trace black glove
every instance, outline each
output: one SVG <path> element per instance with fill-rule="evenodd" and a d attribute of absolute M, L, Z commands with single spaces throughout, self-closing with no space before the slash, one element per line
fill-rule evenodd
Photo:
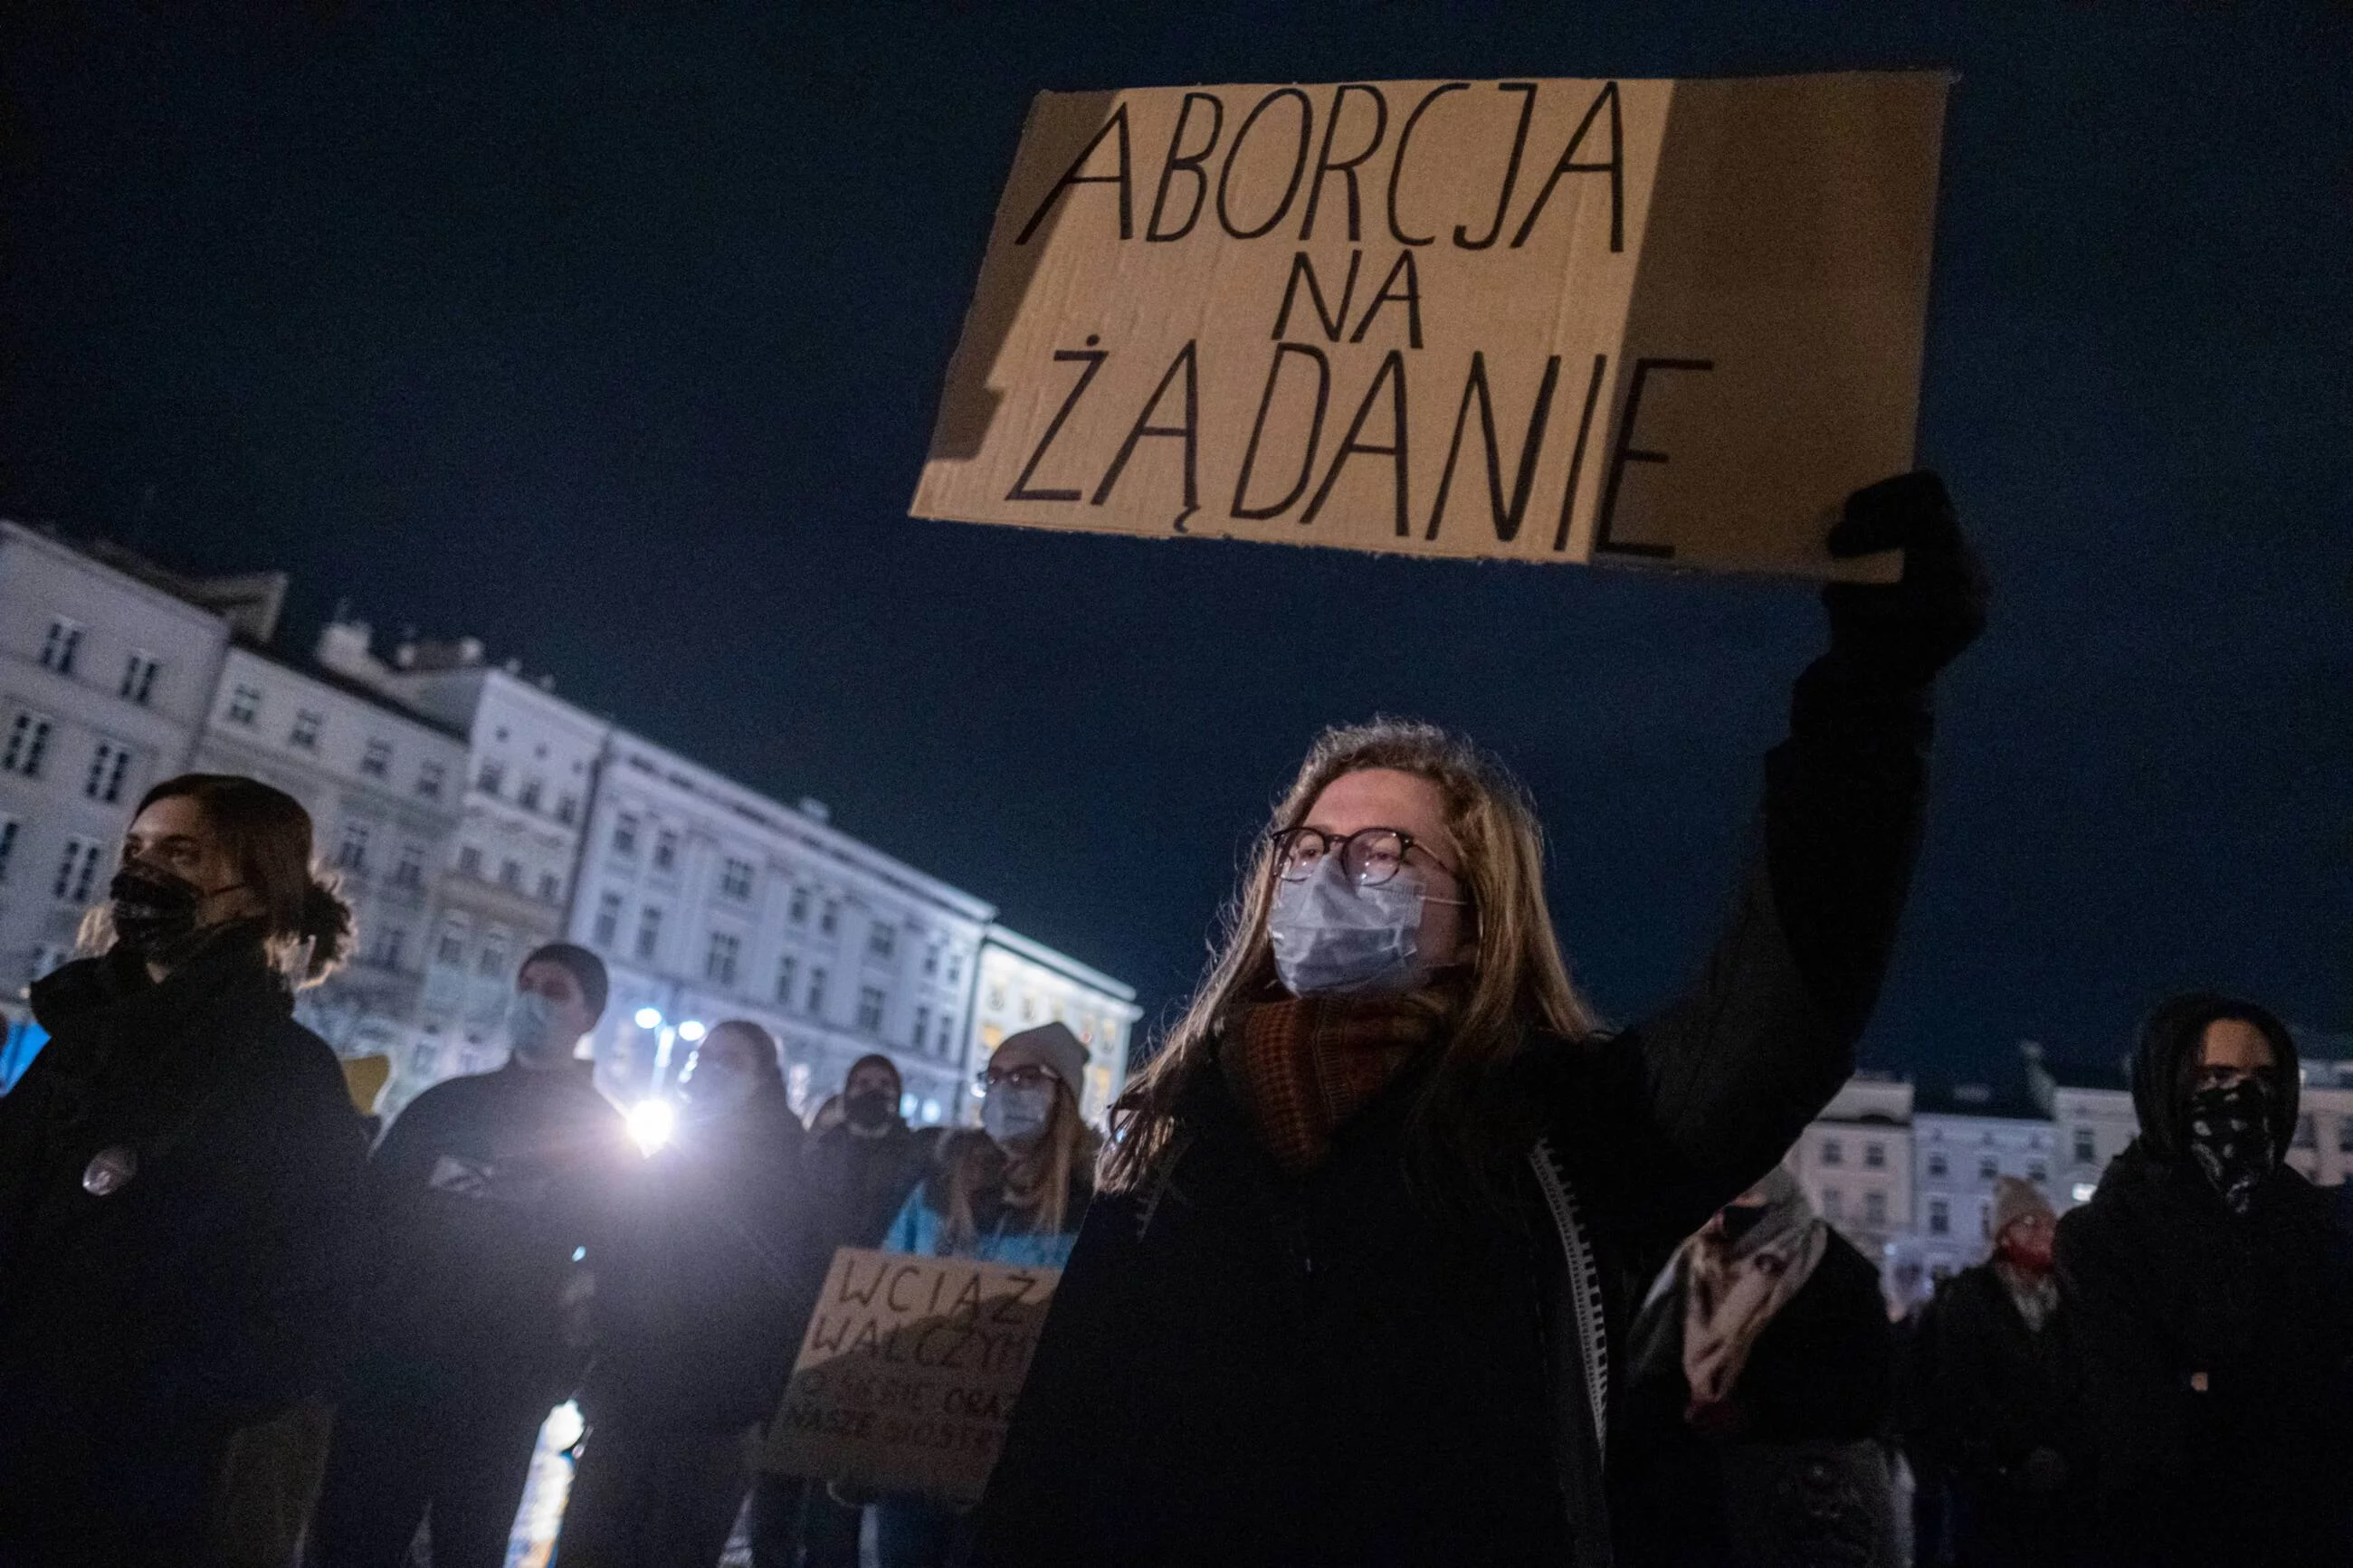
<path fill-rule="evenodd" d="M 1920 470 L 1883 480 L 1851 494 L 1826 542 L 1833 558 L 1846 559 L 1890 549 L 1905 551 L 1902 578 L 1893 584 L 1831 584 L 1821 593 L 1832 636 L 1829 662 L 1848 679 L 1893 690 L 1923 687 L 1978 637 L 1985 624 L 1988 590 L 1982 564 L 1968 542 L 1940 478 L 1932 471 Z"/>

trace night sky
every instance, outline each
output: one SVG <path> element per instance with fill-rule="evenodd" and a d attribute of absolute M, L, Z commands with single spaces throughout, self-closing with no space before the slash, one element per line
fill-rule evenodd
<path fill-rule="evenodd" d="M 1768 7 L 1753 5 L 1225 7 L 984 6 L 572 8 L 6 6 L 0 46 L 0 514 L 111 533 L 187 567 L 292 572 L 291 652 L 341 599 L 386 634 L 477 635 L 575 700 L 784 798 L 820 796 L 850 832 L 1000 904 L 1009 924 L 1134 982 L 1155 1013 L 1183 996 L 1248 838 L 1319 724 L 1393 711 L 1462 728 L 1524 772 L 1553 834 L 1555 910 L 1579 978 L 1619 1020 L 1662 1001 L 1700 957 L 1737 861 L 1788 684 L 1822 636 L 1811 595 L 1789 586 L 989 529 L 906 518 L 938 388 L 1028 100 L 1036 89 L 1225 81 L 1710 74 L 1896 66 L 1953 67 L 1920 450 L 1947 475 L 1998 581 L 1994 629 L 1947 681 L 1932 835 L 1867 1061 L 1939 1076 L 2003 1062 L 2022 1036 L 2071 1060 L 2113 1058 L 2148 1002 L 2192 982 L 2245 988 L 2315 1027 L 2352 1026 L 2353 409 L 2353 13 L 2343 7 Z"/>

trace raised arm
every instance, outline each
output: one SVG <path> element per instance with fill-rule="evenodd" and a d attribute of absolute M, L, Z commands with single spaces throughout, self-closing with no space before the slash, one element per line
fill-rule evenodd
<path fill-rule="evenodd" d="M 1852 1072 L 1854 1047 L 1878 994 L 1911 879 L 1926 804 L 1932 679 L 1982 627 L 1984 579 L 1936 476 L 1923 472 L 1883 481 L 1852 495 L 1830 544 L 1842 557 L 1902 547 L 1906 555 L 1901 582 L 1890 585 L 1834 584 L 1824 591 L 1832 646 L 1796 682 L 1788 739 L 1767 756 L 1760 842 L 1743 874 L 1727 925 L 1694 983 L 1672 1004 L 1600 1049 L 1593 1111 L 1617 1120 L 1620 1157 L 1609 1162 L 1609 1208 L 1665 1242 L 1688 1233 L 1769 1168 Z"/>

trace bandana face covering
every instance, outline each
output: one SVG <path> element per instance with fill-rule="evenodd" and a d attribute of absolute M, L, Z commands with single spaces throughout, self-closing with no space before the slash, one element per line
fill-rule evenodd
<path fill-rule="evenodd" d="M 2271 1093 L 2259 1079 L 2247 1078 L 2228 1085 L 2200 1089 L 2192 1094 L 2189 1104 L 2190 1152 L 2232 1213 L 2242 1215 L 2248 1212 L 2254 1190 L 2278 1163 L 2270 1121 Z"/>

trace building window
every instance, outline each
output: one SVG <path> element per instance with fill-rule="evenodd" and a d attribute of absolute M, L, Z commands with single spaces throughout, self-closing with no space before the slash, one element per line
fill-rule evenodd
<path fill-rule="evenodd" d="M 512 858 L 502 860 L 498 880 L 501 886 L 511 890 L 520 891 L 522 885 L 522 868 L 519 861 Z"/>
<path fill-rule="evenodd" d="M 398 927 L 389 927 L 385 930 L 375 942 L 374 959 L 379 966 L 390 969 L 399 969 L 405 947 L 406 931 Z"/>
<path fill-rule="evenodd" d="M 934 943 L 927 948 L 922 972 L 926 978 L 936 977 L 939 969 L 941 953 L 938 945 Z"/>
<path fill-rule="evenodd" d="M 53 721 L 47 716 L 26 710 L 17 713 L 12 724 L 5 751 L 0 752 L 0 768 L 27 777 L 39 777 L 53 729 Z"/>
<path fill-rule="evenodd" d="M 135 650 L 129 655 L 118 694 L 140 705 L 149 704 L 161 664 L 154 657 L 142 650 Z"/>
<path fill-rule="evenodd" d="M 19 834 L 20 825 L 15 817 L 0 817 L 0 882 L 5 882 Z"/>
<path fill-rule="evenodd" d="M 865 986 L 860 990 L 854 1026 L 864 1032 L 879 1033 L 882 1025 L 884 993 L 880 987 Z"/>
<path fill-rule="evenodd" d="M 1822 1216 L 1832 1222 L 1843 1221 L 1844 1216 L 1843 1192 L 1839 1188 L 1830 1187 L 1822 1190 Z"/>
<path fill-rule="evenodd" d="M 440 1052 L 440 1043 L 434 1040 L 422 1040 L 416 1046 L 412 1058 L 412 1070 L 415 1077 L 430 1081 L 436 1078 Z"/>
<path fill-rule="evenodd" d="M 961 960 L 960 956 L 950 957 L 946 975 L 946 984 L 952 987 L 960 983 Z"/>
<path fill-rule="evenodd" d="M 491 932 L 486 934 L 478 956 L 476 966 L 477 973 L 483 976 L 499 976 L 503 974 L 506 965 L 506 942 L 502 933 Z"/>
<path fill-rule="evenodd" d="M 562 899 L 562 885 L 558 876 L 551 872 L 542 872 L 538 884 L 538 896 L 541 901 L 552 904 L 561 903 Z"/>
<path fill-rule="evenodd" d="M 2027 1178 L 2034 1184 L 2041 1184 L 2047 1183 L 2048 1177 L 2047 1162 L 2039 1158 L 2029 1162 L 2027 1167 Z"/>
<path fill-rule="evenodd" d="M 828 936 L 836 933 L 839 926 L 839 906 L 838 901 L 828 900 L 822 910 L 819 920 L 819 932 Z"/>
<path fill-rule="evenodd" d="M 740 949 L 740 938 L 733 934 L 715 931 L 711 934 L 706 958 L 705 973 L 707 980 L 723 986 L 732 988 L 735 983 Z"/>
<path fill-rule="evenodd" d="M 463 920 L 454 917 L 444 921 L 438 939 L 435 958 L 438 963 L 453 967 L 462 965 L 469 931 L 467 923 Z"/>
<path fill-rule="evenodd" d="M 1978 1163 L 1978 1173 L 1979 1179 L 1989 1181 L 1997 1178 L 2000 1173 L 1998 1158 L 1989 1154 L 1981 1156 Z"/>
<path fill-rule="evenodd" d="M 820 965 L 811 969 L 804 1009 L 814 1015 L 821 1015 L 824 1007 L 828 976 L 826 969 Z"/>
<path fill-rule="evenodd" d="M 2337 1145 L 2340 1152 L 2353 1152 L 2353 1116 L 2339 1119 L 2337 1125 Z M 5 876 L 6 844 L 13 840 L 14 825 L 11 821 L 5 829 L 0 829 L 0 876 Z"/>
<path fill-rule="evenodd" d="M 1883 1191 L 1870 1191 L 1864 1194 L 1864 1219 L 1867 1224 L 1874 1226 L 1884 1225 L 1887 1217 L 1886 1196 Z"/>
<path fill-rule="evenodd" d="M 526 778 L 522 785 L 518 796 L 518 805 L 525 810 L 537 810 L 540 805 L 543 787 L 543 781 L 536 777 Z"/>
<path fill-rule="evenodd" d="M 363 775 L 382 780 L 388 776 L 393 752 L 392 743 L 380 738 L 371 738 L 365 743 L 359 767 Z"/>
<path fill-rule="evenodd" d="M 111 804 L 121 800 L 131 754 L 128 748 L 111 742 L 100 742 L 96 747 L 85 784 L 85 795 L 90 798 Z"/>
<path fill-rule="evenodd" d="M 61 675 L 69 675 L 73 673 L 83 636 L 83 628 L 73 621 L 60 617 L 51 621 L 39 659 L 41 665 Z"/>
<path fill-rule="evenodd" d="M 616 941 L 623 900 L 617 892 L 607 892 L 600 895 L 592 934 L 592 942 L 601 948 L 610 948 Z"/>
<path fill-rule="evenodd" d="M 675 870 L 679 844 L 679 835 L 675 830 L 665 828 L 657 831 L 651 864 L 656 871 L 670 872 Z"/>
<path fill-rule="evenodd" d="M 938 1020 L 934 1039 L 935 1053 L 944 1058 L 951 1057 L 955 1030 L 953 1015 L 944 1012 Z"/>
<path fill-rule="evenodd" d="M 477 786 L 481 792 L 494 796 L 500 794 L 503 784 L 503 764 L 496 762 L 486 762 L 480 769 L 477 777 Z"/>
<path fill-rule="evenodd" d="M 79 837 L 68 838 L 60 864 L 53 884 L 53 896 L 62 901 L 79 904 L 88 902 L 92 893 L 96 873 L 103 853 L 102 847 L 94 841 Z"/>
<path fill-rule="evenodd" d="M 458 863 L 459 871 L 466 876 L 477 878 L 480 877 L 482 867 L 482 853 L 478 846 L 467 845 L 460 847 Z"/>
<path fill-rule="evenodd" d="M 1947 1155 L 1941 1152 L 1935 1152 L 1930 1154 L 1927 1161 L 1927 1174 L 1933 1178 L 1945 1178 L 1948 1173 L 1948 1163 Z"/>
<path fill-rule="evenodd" d="M 720 880 L 720 890 L 723 896 L 740 901 L 748 900 L 752 896 L 754 879 L 754 868 L 749 862 L 730 857 L 724 861 Z"/>
<path fill-rule="evenodd" d="M 797 957 L 787 954 L 778 960 L 774 994 L 777 1004 L 789 1006 L 793 999 L 793 992 L 798 968 Z"/>
<path fill-rule="evenodd" d="M 803 925 L 807 923 L 810 904 L 810 896 L 807 889 L 797 886 L 793 889 L 788 900 L 787 914 L 788 921 L 795 925 Z"/>
<path fill-rule="evenodd" d="M 416 844 L 404 844 L 400 849 L 391 880 L 394 887 L 412 890 L 421 889 L 423 878 L 424 849 Z"/>
<path fill-rule="evenodd" d="M 878 923 L 870 928 L 867 951 L 871 958 L 886 961 L 893 957 L 896 948 L 896 928 L 886 924 Z"/>
<path fill-rule="evenodd" d="M 263 694 L 258 687 L 248 684 L 239 684 L 234 688 L 226 713 L 228 721 L 249 727 L 256 723 Z"/>
<path fill-rule="evenodd" d="M 315 751 L 321 729 L 323 721 L 322 715 L 313 710 L 300 710 L 290 730 L 288 739 L 290 744 L 301 749 Z"/>
<path fill-rule="evenodd" d="M 1863 1162 L 1865 1168 L 1876 1170 L 1885 1168 L 1885 1152 L 1884 1145 L 1877 1142 L 1867 1142 L 1864 1146 L 1864 1155 Z"/>
<path fill-rule="evenodd" d="M 642 910 L 636 935 L 635 950 L 638 959 L 645 961 L 653 961 L 658 950 L 660 933 L 662 912 L 658 907 L 649 906 Z"/>
<path fill-rule="evenodd" d="M 1950 1232 L 1949 1204 L 1945 1198 L 1936 1197 L 1929 1200 L 1927 1218 L 1929 1234 L 1939 1237 L 1947 1236 Z"/>
<path fill-rule="evenodd" d="M 421 799 L 438 800 L 442 795 L 446 775 L 445 764 L 436 762 L 429 762 L 420 764 L 415 792 Z"/>
<path fill-rule="evenodd" d="M 610 846 L 613 854 L 623 857 L 635 857 L 641 819 L 635 814 L 624 813 L 616 817 Z"/>
<path fill-rule="evenodd" d="M 911 1045 L 920 1050 L 925 1047 L 929 1023 L 929 1008 L 919 1005 L 914 1008 L 911 1034 Z"/>
<path fill-rule="evenodd" d="M 559 823 L 567 826 L 574 825 L 578 816 L 579 800 L 576 795 L 566 793 L 559 797 L 554 815 Z"/>
<path fill-rule="evenodd" d="M 1824 1139 L 1820 1146 L 1820 1163 L 1826 1167 L 1838 1167 L 1842 1165 L 1843 1160 L 1842 1143 L 1837 1139 Z"/>
<path fill-rule="evenodd" d="M 356 872 L 364 872 L 370 829 L 364 825 L 354 823 L 344 826 L 334 858 L 335 867 Z"/>
<path fill-rule="evenodd" d="M 2096 1159 L 2096 1142 L 2094 1131 L 2089 1128 L 2076 1128 L 2073 1133 L 2073 1162 L 2079 1165 L 2094 1163 Z"/>

